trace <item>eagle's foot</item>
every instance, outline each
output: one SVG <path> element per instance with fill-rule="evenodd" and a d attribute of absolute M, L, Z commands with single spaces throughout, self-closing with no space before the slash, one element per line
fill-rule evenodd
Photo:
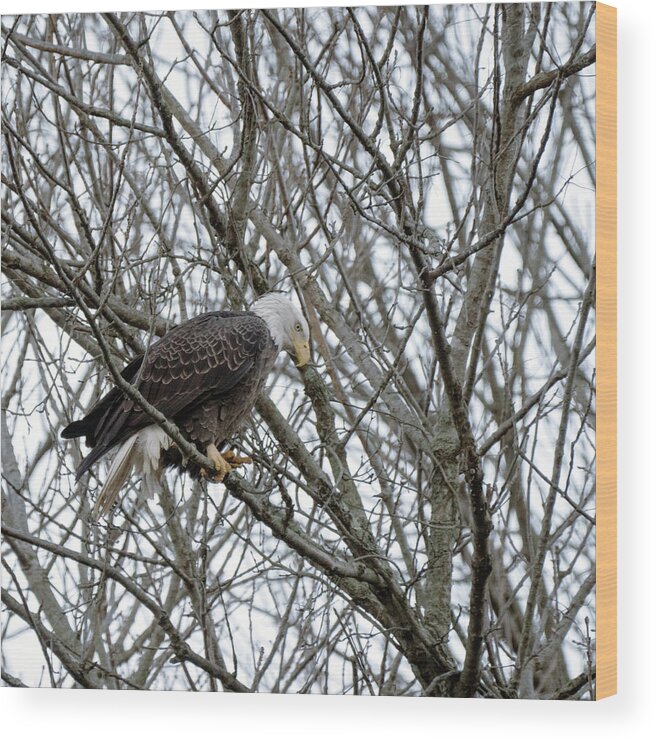
<path fill-rule="evenodd" d="M 223 458 L 234 468 L 246 464 L 252 464 L 253 462 L 252 458 L 248 456 L 241 456 L 237 455 L 234 451 L 228 450 L 222 454 Z"/>
<path fill-rule="evenodd" d="M 206 477 L 216 482 L 221 482 L 228 473 L 233 469 L 233 465 L 230 464 L 219 451 L 213 443 L 207 447 L 206 454 L 209 459 L 214 463 L 214 471 L 208 471 L 203 468 L 200 470 L 201 477 Z"/>

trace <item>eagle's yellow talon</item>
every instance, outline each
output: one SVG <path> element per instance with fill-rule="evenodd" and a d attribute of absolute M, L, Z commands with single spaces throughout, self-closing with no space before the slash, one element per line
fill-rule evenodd
<path fill-rule="evenodd" d="M 224 478 L 234 467 L 226 460 L 213 443 L 207 447 L 206 455 L 214 463 L 215 471 L 212 475 L 212 480 L 218 482 L 222 482 Z"/>
<path fill-rule="evenodd" d="M 222 456 L 225 461 L 226 461 L 234 468 L 244 464 L 249 464 L 253 463 L 252 457 L 246 456 L 241 456 L 237 455 L 234 451 L 229 450 L 224 452 Z"/>

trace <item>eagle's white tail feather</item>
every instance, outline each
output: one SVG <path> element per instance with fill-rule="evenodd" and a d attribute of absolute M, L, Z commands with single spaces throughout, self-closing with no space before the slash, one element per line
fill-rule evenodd
<path fill-rule="evenodd" d="M 140 445 L 142 456 L 142 467 L 143 483 L 142 490 L 146 498 L 150 498 L 160 491 L 161 487 L 160 474 L 161 471 L 159 463 L 162 450 L 168 448 L 171 443 L 171 439 L 161 428 L 156 425 L 152 425 L 140 431 Z"/>
<path fill-rule="evenodd" d="M 142 479 L 142 490 L 146 497 L 150 498 L 160 489 L 159 462 L 162 449 L 169 447 L 170 439 L 167 434 L 156 425 L 151 425 L 141 430 L 130 437 L 118 448 L 111 466 L 105 483 L 99 494 L 92 515 L 94 520 L 108 513 L 114 504 L 123 486 L 129 478 L 134 467 Z"/>
<path fill-rule="evenodd" d="M 91 518 L 95 520 L 108 513 L 114 504 L 123 485 L 129 477 L 136 460 L 139 437 L 138 432 L 127 439 L 119 448 L 114 458 L 104 485 L 99 494 Z"/>

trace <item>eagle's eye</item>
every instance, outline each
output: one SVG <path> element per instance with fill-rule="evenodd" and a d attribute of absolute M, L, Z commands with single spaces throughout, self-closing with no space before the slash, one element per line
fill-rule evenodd
<path fill-rule="evenodd" d="M 300 323 L 296 323 L 295 328 L 294 326 L 295 330 L 296 331 L 300 333 L 301 331 L 301 327 Z"/>

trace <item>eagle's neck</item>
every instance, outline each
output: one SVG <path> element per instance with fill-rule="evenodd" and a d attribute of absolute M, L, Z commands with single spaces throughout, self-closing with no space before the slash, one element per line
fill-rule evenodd
<path fill-rule="evenodd" d="M 278 351 L 282 350 L 285 346 L 285 337 L 286 335 L 281 316 L 277 306 L 272 300 L 271 302 L 260 299 L 250 308 L 254 313 L 264 320 L 268 328 L 274 343 Z"/>

